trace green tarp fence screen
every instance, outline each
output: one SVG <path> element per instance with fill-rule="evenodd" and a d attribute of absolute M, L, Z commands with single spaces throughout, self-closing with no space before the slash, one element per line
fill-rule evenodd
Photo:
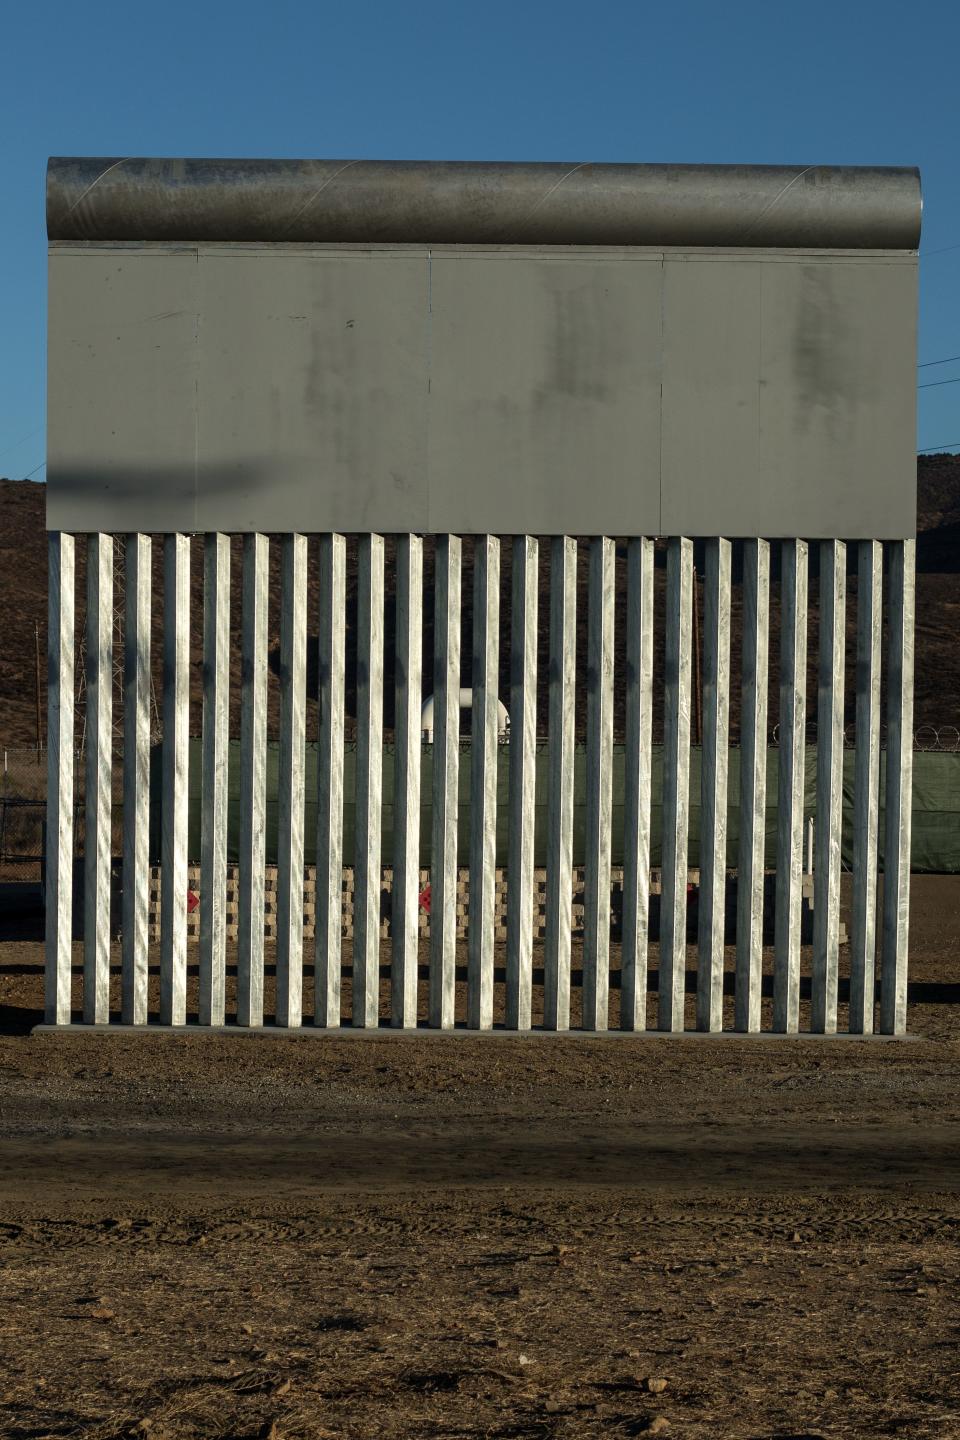
<path fill-rule="evenodd" d="M 914 759 L 912 870 L 938 873 L 960 873 L 960 753 L 915 752 Z M 189 800 L 189 854 L 192 862 L 199 862 L 201 829 L 201 744 L 196 739 L 190 743 Z M 535 838 L 535 864 L 545 865 L 547 819 L 548 751 L 545 746 L 537 751 Z M 277 797 L 279 745 L 268 746 L 267 776 L 266 845 L 267 864 L 276 864 L 278 811 Z M 731 748 L 729 767 L 727 866 L 736 867 L 739 833 L 740 750 Z M 392 864 L 394 793 L 394 752 L 388 745 L 383 758 L 382 865 Z M 317 753 L 315 744 L 306 746 L 305 862 L 315 864 Z M 353 864 L 355 837 L 355 748 L 346 746 L 344 774 L 344 865 Z M 498 763 L 497 865 L 507 864 L 508 837 L 509 749 L 501 746 Z M 612 863 L 623 863 L 624 746 L 614 748 Z M 583 864 L 586 784 L 586 749 L 578 745 L 575 758 L 574 864 Z M 239 742 L 230 745 L 228 828 L 228 860 L 238 859 L 240 774 Z M 767 751 L 766 865 L 773 869 L 776 851 L 778 749 Z M 468 746 L 461 748 L 458 857 L 462 865 L 468 862 L 471 755 Z M 689 864 L 699 864 L 701 751 L 695 746 L 691 751 Z M 661 798 L 663 749 L 653 746 L 651 865 L 661 864 Z M 424 745 L 421 809 L 421 866 L 428 866 L 432 818 L 431 787 L 432 747 Z M 846 867 L 851 864 L 854 751 L 844 753 L 842 856 Z M 154 864 L 160 861 L 160 776 L 161 746 L 154 747 L 151 769 L 151 853 Z M 806 748 L 804 815 L 815 815 L 816 747 Z M 883 830 L 881 810 L 879 841 L 882 866 Z M 881 797 L 886 757 L 881 754 Z"/>

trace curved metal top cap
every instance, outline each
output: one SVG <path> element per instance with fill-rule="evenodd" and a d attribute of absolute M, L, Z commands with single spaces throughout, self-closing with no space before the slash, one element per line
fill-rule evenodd
<path fill-rule="evenodd" d="M 921 201 L 919 172 L 913 168 L 796 166 L 599 164 L 124 158 L 53 158 L 47 173 L 47 230 L 51 241 L 184 241 L 631 245 L 883 249 L 915 249 L 920 241 Z"/>

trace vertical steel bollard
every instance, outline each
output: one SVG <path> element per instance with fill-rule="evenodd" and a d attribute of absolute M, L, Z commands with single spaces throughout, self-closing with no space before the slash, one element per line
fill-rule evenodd
<path fill-rule="evenodd" d="M 320 536 L 319 563 L 318 655 L 319 702 L 316 861 L 315 990 L 314 1023 L 320 1027 L 339 1028 L 341 1020 L 341 946 L 343 922 L 344 683 L 345 660 L 345 536 L 329 532 Z"/>
<path fill-rule="evenodd" d="M 419 535 L 403 534 L 397 540 L 397 600 L 394 847 L 393 852 L 393 935 L 391 981 L 391 1021 L 396 1028 L 416 1028 L 417 1019 L 419 924 L 418 894 L 419 890 L 421 739 L 420 722 L 422 698 L 422 541 Z"/>
<path fill-rule="evenodd" d="M 701 777 L 702 810 L 696 1024 L 700 1031 L 720 1031 L 723 1027 L 723 1005 L 729 734 L 730 602 L 731 547 L 728 539 L 718 538 L 707 541 L 706 556 L 704 632 L 704 724 Z"/>
<path fill-rule="evenodd" d="M 569 1029 L 573 867 L 572 856 L 574 789 L 574 756 L 577 570 L 577 542 L 573 536 L 555 536 L 551 543 L 550 580 L 549 744 L 549 784 L 545 933 L 544 1024 L 547 1029 L 564 1030 Z"/>
<path fill-rule="evenodd" d="M 167 534 L 164 543 L 164 617 L 163 756 L 160 996 L 160 1019 L 163 1024 L 177 1026 L 185 1024 L 186 1012 L 188 774 L 190 558 L 190 537 L 184 534 Z"/>
<path fill-rule="evenodd" d="M 280 692 L 281 696 L 278 815 L 278 882 L 276 970 L 276 1022 L 285 1028 L 299 1028 L 302 1020 L 304 880 L 305 725 L 307 617 L 307 540 L 303 534 L 286 534 L 282 543 Z"/>
<path fill-rule="evenodd" d="M 882 543 L 868 539 L 858 545 L 858 566 L 856 702 L 856 734 L 853 839 L 853 897 L 851 918 L 850 1031 L 854 1033 L 874 1033 L 875 997 L 876 923 L 880 761 L 880 673 L 882 618 Z"/>
<path fill-rule="evenodd" d="M 431 858 L 430 959 L 429 978 L 429 1025 L 444 1030 L 454 1025 L 459 761 L 461 618 L 461 539 L 454 535 L 440 535 L 437 541 L 435 568 L 435 622 L 434 719 L 432 781 L 433 812 Z"/>
<path fill-rule="evenodd" d="M 84 967 L 83 1012 L 85 1024 L 104 1024 L 109 1022 L 111 918 L 111 831 L 113 680 L 113 536 L 95 533 L 88 538 L 86 637 L 86 776 L 84 894 Z"/>
<path fill-rule="evenodd" d="M 734 1029 L 752 1034 L 760 1029 L 764 906 L 765 824 L 767 762 L 767 707 L 769 622 L 769 542 L 753 538 L 744 543 L 743 598 L 743 638 L 740 766 L 740 825 L 737 882 L 737 944 Z"/>
<path fill-rule="evenodd" d="M 200 914 L 199 979 L 199 1020 L 202 1025 L 223 1026 L 225 1019 L 227 837 L 230 649 L 230 536 L 212 532 L 204 538 L 204 628 Z"/>
<path fill-rule="evenodd" d="M 508 1029 L 529 1030 L 531 1023 L 533 940 L 534 833 L 536 760 L 537 644 L 538 598 L 538 542 L 533 536 L 514 536 L 512 575 L 512 611 L 509 787 L 509 857 L 505 1018 Z"/>
<path fill-rule="evenodd" d="M 614 571 L 615 545 L 609 537 L 593 537 L 590 548 L 588 602 L 587 719 L 587 768 L 582 1021 L 585 1030 L 603 1031 L 608 1028 L 612 815 Z"/>
<path fill-rule="evenodd" d="M 916 542 L 912 538 L 890 544 L 887 692 L 887 752 L 886 756 L 883 919 L 880 1025 L 883 1034 L 901 1034 L 905 1032 L 907 995 L 912 778 L 915 586 Z"/>
<path fill-rule="evenodd" d="M 474 556 L 474 604 L 471 803 L 470 876 L 468 940 L 468 1027 L 475 1029 L 490 1029 L 493 1022 L 493 976 L 496 864 L 496 827 L 498 748 L 499 589 L 500 577 L 499 539 L 492 535 L 476 536 Z"/>
<path fill-rule="evenodd" d="M 47 817 L 45 883 L 45 1019 L 47 1024 L 68 1025 L 71 1017 L 73 892 L 74 782 L 75 537 L 60 531 L 48 535 L 48 617 Z"/>
<path fill-rule="evenodd" d="M 244 536 L 242 619 L 242 689 L 240 753 L 241 775 L 239 855 L 239 913 L 237 1018 L 240 1026 L 261 1027 L 263 1008 L 265 892 L 266 747 L 269 543 L 265 535 L 251 533 Z"/>
<path fill-rule="evenodd" d="M 124 1024 L 144 1025 L 148 1018 L 148 969 L 150 882 L 149 828 L 150 814 L 151 586 L 152 541 L 149 535 L 130 534 L 125 541 L 125 610 L 123 812 L 122 934 L 122 986 L 121 1015 Z"/>
<path fill-rule="evenodd" d="M 781 595 L 777 844 L 774 994 L 774 1030 L 783 1033 L 797 1033 L 799 1022 L 799 1003 L 806 694 L 808 571 L 808 542 L 799 539 L 784 541 L 781 548 Z"/>
<path fill-rule="evenodd" d="M 845 625 L 845 543 L 834 540 L 820 543 L 820 639 L 818 711 L 816 844 L 818 861 L 814 879 L 814 938 L 811 995 L 811 1029 L 819 1034 L 836 1032 L 837 1012 L 842 801 Z"/>
<path fill-rule="evenodd" d="M 380 534 L 364 534 L 359 542 L 358 595 L 356 838 L 353 962 L 353 1003 L 352 1022 L 355 1027 L 377 1028 L 379 1021 L 380 959 L 380 907 L 381 885 L 380 860 L 382 776 L 384 627 L 384 540 Z"/>
<path fill-rule="evenodd" d="M 635 537 L 628 544 L 626 667 L 625 793 L 623 907 L 620 1025 L 622 1029 L 641 1031 L 646 1029 L 652 765 L 653 605 L 654 550 L 652 539 Z"/>
<path fill-rule="evenodd" d="M 686 537 L 671 537 L 668 543 L 666 626 L 663 796 L 663 839 L 658 1012 L 658 1028 L 675 1033 L 684 1029 L 687 905 L 691 668 L 692 588 L 692 542 Z"/>

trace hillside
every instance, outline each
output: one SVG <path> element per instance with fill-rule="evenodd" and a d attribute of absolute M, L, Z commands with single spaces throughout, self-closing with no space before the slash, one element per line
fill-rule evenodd
<path fill-rule="evenodd" d="M 960 726 L 960 456 L 920 457 L 918 464 L 918 578 L 915 725 Z M 46 556 L 43 485 L 0 479 L 0 614 L 3 618 L 3 640 L 0 646 L 0 747 L 30 746 L 36 742 L 36 626 L 43 658 L 46 642 Z M 202 622 L 202 542 L 195 540 L 193 573 L 192 678 L 191 732 L 200 733 Z M 546 729 L 547 543 L 541 546 L 541 638 L 538 730 Z M 502 562 L 501 696 L 509 700 L 509 547 L 504 547 Z M 740 585 L 734 573 L 731 735 L 736 741 L 739 730 L 739 644 Z M 662 720 L 662 616 L 665 557 L 661 546 L 657 555 L 657 630 L 655 732 Z M 234 634 L 232 727 L 239 727 L 239 616 L 240 546 L 234 541 Z M 622 677 L 624 660 L 625 553 L 618 553 L 616 664 Z M 811 609 L 808 705 L 816 704 L 816 553 L 811 568 Z M 777 722 L 777 575 L 775 566 L 772 600 L 770 727 Z M 427 546 L 425 585 L 425 676 L 430 675 L 432 638 L 432 554 Z M 581 608 L 578 627 L 578 682 L 585 678 L 586 556 L 581 551 Z M 161 554 L 155 546 L 154 657 L 159 662 L 162 627 Z M 278 638 L 279 556 L 274 552 L 271 581 L 271 647 L 274 671 Z M 356 611 L 355 546 L 348 551 L 348 658 Z M 851 550 L 848 617 L 848 664 L 855 650 L 855 555 Z M 469 656 L 470 590 L 470 544 L 464 543 L 465 657 Z M 386 717 L 388 733 L 392 725 L 391 611 L 388 603 L 387 630 L 388 663 Z M 317 579 L 315 546 L 310 548 L 310 614 L 315 612 Z M 271 732 L 276 732 L 279 709 L 276 676 L 271 680 Z M 77 619 L 83 617 L 83 554 L 78 555 Z M 618 682 L 615 727 L 622 734 L 623 685 Z M 585 727 L 585 689 L 581 682 L 578 697 L 578 729 Z M 348 659 L 348 713 L 354 711 L 353 668 Z M 848 667 L 847 722 L 853 721 L 852 673 Z M 316 729 L 316 704 L 307 706 L 310 734 Z M 391 589 L 392 547 L 388 544 L 388 594 Z M 462 679 L 469 684 L 469 658 Z M 311 664 L 311 687 L 315 686 L 315 665 Z M 158 695 L 161 674 L 155 667 Z"/>

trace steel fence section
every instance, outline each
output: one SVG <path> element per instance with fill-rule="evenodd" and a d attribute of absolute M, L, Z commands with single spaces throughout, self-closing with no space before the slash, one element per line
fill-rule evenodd
<path fill-rule="evenodd" d="M 708 542 L 703 662 L 705 745 L 691 747 L 693 543 L 674 536 L 667 543 L 665 746 L 651 744 L 654 544 L 647 538 L 586 537 L 590 584 L 586 622 L 589 731 L 585 747 L 573 742 L 577 540 L 558 536 L 550 546 L 550 739 L 536 740 L 538 548 L 535 536 L 513 537 L 512 599 L 501 594 L 500 537 L 482 536 L 473 546 L 473 644 L 461 675 L 460 536 L 439 536 L 432 605 L 423 594 L 421 537 L 398 536 L 395 629 L 383 536 L 359 536 L 358 627 L 347 628 L 346 537 L 320 536 L 319 744 L 305 745 L 308 536 L 281 536 L 280 749 L 267 740 L 269 545 L 265 535 L 245 539 L 241 739 L 228 735 L 229 536 L 205 537 L 204 740 L 188 742 L 189 536 L 165 539 L 163 738 L 148 790 L 149 537 L 127 537 L 124 724 L 130 749 L 122 767 L 112 739 L 113 611 L 109 537 L 89 536 L 85 766 L 74 775 L 73 714 L 61 725 L 74 639 L 72 536 L 54 537 L 50 681 L 51 761 L 64 854 L 47 829 L 48 1017 L 69 1024 L 74 895 L 85 918 L 85 1023 L 109 1022 L 110 943 L 122 918 L 120 1017 L 136 1023 L 296 1026 L 302 1015 L 302 941 L 314 930 L 314 1022 L 324 1029 L 340 1023 L 341 940 L 353 925 L 353 1024 L 446 1027 L 645 1029 L 651 1005 L 659 1028 L 678 1034 L 685 1028 L 832 1032 L 838 1023 L 839 867 L 854 863 L 854 942 L 849 1029 L 869 1033 L 876 939 L 862 923 L 885 867 L 880 1029 L 901 1034 L 905 1020 L 912 797 L 922 818 L 950 786 L 926 778 L 914 789 L 911 742 L 880 752 L 877 649 L 881 615 L 887 621 L 887 735 L 912 738 L 913 551 L 908 543 L 860 541 L 858 697 L 864 750 L 844 749 L 844 542 L 822 542 L 819 730 L 830 745 L 806 748 L 807 545 L 783 541 L 779 745 L 764 750 L 769 574 L 768 542 L 745 542 L 742 679 L 747 745 L 730 746 L 728 728 L 732 575 L 741 551 L 722 537 Z M 800 1004 L 804 818 L 819 817 L 814 869 L 814 975 L 810 1010 Z M 40 824 L 46 802 L 0 795 L 0 867 Z M 766 863 L 777 860 L 772 1012 L 760 993 Z M 435 643 L 433 747 L 420 734 L 421 656 L 428 623 Z M 690 878 L 699 898 L 698 1003 L 686 1005 Z M 344 638 L 352 632 L 358 663 L 359 738 L 344 744 L 348 662 Z M 616 553 L 626 557 L 626 670 L 613 652 Z M 731 884 L 736 886 L 737 967 L 732 1008 L 721 989 Z M 399 745 L 384 746 L 384 677 L 395 670 Z M 277 1005 L 264 1015 L 264 961 L 267 938 L 277 936 Z M 147 1013 L 147 951 L 159 945 L 159 1008 Z M 611 696 L 625 684 L 627 743 L 614 745 Z M 512 731 L 501 736 L 500 677 L 510 671 Z M 473 737 L 459 736 L 461 679 L 473 701 Z M 421 945 L 431 951 L 421 1013 L 417 986 Z M 188 937 L 200 938 L 199 987 L 188 969 Z M 143 850 L 148 819 L 161 820 L 159 852 Z M 237 999 L 225 979 L 228 948 L 237 945 Z M 571 973 L 572 942 L 583 936 L 583 974 Z M 466 941 L 466 986 L 457 988 L 457 946 Z M 125 858 L 122 910 L 115 897 L 120 848 Z M 501 623 L 510 637 L 509 665 L 498 656 Z M 947 733 L 929 764 L 951 762 Z M 189 889 L 200 893 L 200 916 L 188 918 Z M 543 937 L 543 978 L 535 971 L 534 944 Z M 394 963 L 382 966 L 382 942 L 392 941 Z M 659 975 L 649 971 L 651 948 L 659 941 Z M 202 863 L 194 866 L 194 806 Z M 879 585 L 880 558 L 888 561 L 889 585 Z M 215 938 L 204 920 L 220 915 Z M 620 1006 L 608 1003 L 619 978 Z"/>

